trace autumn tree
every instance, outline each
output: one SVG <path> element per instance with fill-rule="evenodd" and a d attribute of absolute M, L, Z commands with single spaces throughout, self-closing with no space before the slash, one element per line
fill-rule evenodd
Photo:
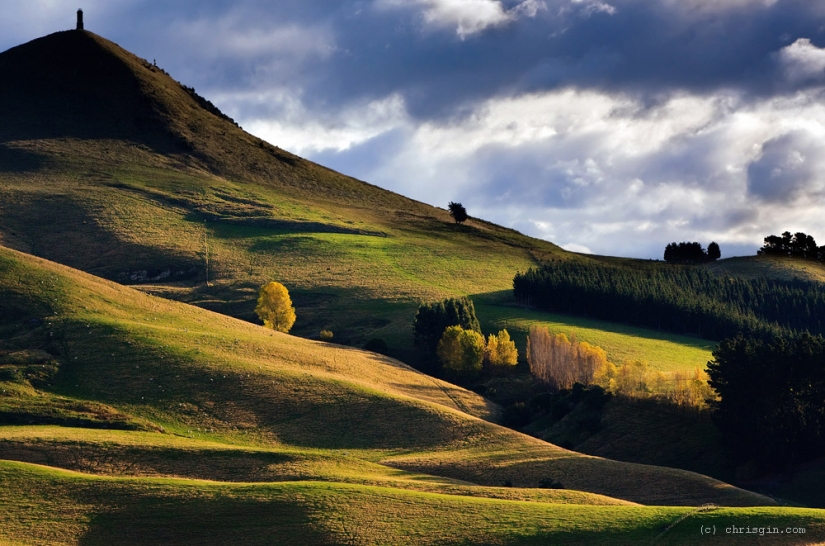
<path fill-rule="evenodd" d="M 569 389 L 576 383 L 587 385 L 593 384 L 597 374 L 607 366 L 607 359 L 605 351 L 599 347 L 583 342 L 579 343 L 574 336 L 571 340 L 563 333 L 552 335 L 546 327 L 534 327 L 530 328 L 527 347 L 527 356 L 531 372 L 534 376 L 557 389 Z"/>
<path fill-rule="evenodd" d="M 289 294 L 285 286 L 275 281 L 268 283 L 261 287 L 255 311 L 258 316 L 263 322 L 265 327 L 281 332 L 287 333 L 292 327 L 296 319 L 295 309 L 292 304 Z"/>
<path fill-rule="evenodd" d="M 464 206 L 462 204 L 454 202 L 450 202 L 448 206 L 449 211 L 455 222 L 456 223 L 462 223 L 468 219 L 469 217 Z"/>
<path fill-rule="evenodd" d="M 459 326 L 449 326 L 445 330 L 437 349 L 437 355 L 444 369 L 451 375 L 462 377 L 475 375 L 481 370 L 485 351 L 484 337 L 474 330 L 466 330 Z"/>
<path fill-rule="evenodd" d="M 486 346 L 485 355 L 485 359 L 488 364 L 495 368 L 504 368 L 516 366 L 518 358 L 518 352 L 514 342 L 512 341 L 508 332 L 505 328 L 504 330 L 499 331 L 497 335 L 489 334 Z"/>

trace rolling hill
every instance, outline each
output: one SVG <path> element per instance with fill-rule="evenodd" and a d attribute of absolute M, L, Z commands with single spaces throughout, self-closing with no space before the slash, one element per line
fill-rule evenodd
<path fill-rule="evenodd" d="M 538 543 L 552 536 L 569 536 L 569 543 L 587 543 L 598 532 L 613 533 L 626 543 L 648 539 L 689 510 L 644 505 L 696 506 L 707 503 L 729 506 L 772 506 L 772 500 L 697 474 L 666 468 L 618 462 L 577 454 L 494 424 L 498 410 L 477 395 L 422 374 L 395 360 L 347 347 L 295 338 L 181 303 L 165 300 L 12 250 L 0 249 L 0 294 L 5 310 L 0 321 L 0 420 L 0 460 L 0 472 L 3 540 L 27 542 L 106 543 L 118 529 L 127 529 L 146 518 L 156 522 L 143 540 L 203 541 L 208 528 L 219 535 L 239 529 L 255 543 L 277 531 L 288 544 L 319 532 L 318 543 L 340 543 L 360 525 L 359 540 L 379 542 L 406 535 L 406 543 L 420 543 L 420 534 L 441 527 L 427 541 L 463 540 L 472 543 Z M 811 533 L 825 533 L 825 515 L 817 511 L 761 508 L 766 520 L 807 525 Z M 481 528 L 444 526 L 442 509 L 476 519 L 490 509 L 499 515 Z M 755 513 L 748 507 L 724 511 L 728 519 Z M 537 489 L 545 479 L 563 483 L 564 489 Z M 248 519 L 262 509 L 271 516 Z M 225 523 L 246 513 L 235 526 Z"/>

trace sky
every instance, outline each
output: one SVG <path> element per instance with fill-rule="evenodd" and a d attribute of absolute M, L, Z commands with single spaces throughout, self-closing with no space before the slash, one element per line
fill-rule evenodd
<path fill-rule="evenodd" d="M 724 257 L 753 254 L 768 234 L 803 231 L 825 242 L 825 1 L 815 0 L 179 0 L 172 2 L 136 0 L 29 0 L 0 3 L 0 50 L 74 26 L 76 8 L 84 8 L 86 28 L 159 65 L 184 84 L 194 87 L 250 132 L 278 146 L 352 176 L 445 209 L 450 200 L 462 203 L 470 214 L 580 252 L 660 259 L 668 242 L 718 242 Z"/>

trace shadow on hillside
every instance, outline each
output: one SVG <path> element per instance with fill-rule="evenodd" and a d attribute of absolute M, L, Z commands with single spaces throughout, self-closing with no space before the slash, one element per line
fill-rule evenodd
<path fill-rule="evenodd" d="M 117 139 L 140 142 L 161 153 L 189 152 L 190 145 L 174 133 L 164 108 L 157 98 L 145 89 L 146 85 L 126 62 L 108 50 L 89 34 L 70 31 L 55 33 L 4 52 L 0 57 L 0 73 L 15 75 L 5 79 L 0 92 L 0 102 L 5 105 L 3 122 L 0 126 L 0 142 L 54 138 Z"/>
<path fill-rule="evenodd" d="M 0 143 L 0 172 L 9 173 L 17 173 L 37 171 L 42 169 L 50 163 L 49 159 L 44 155 L 22 149 L 11 147 Z"/>
<path fill-rule="evenodd" d="M 144 544 L 313 544 L 334 544 L 333 537 L 321 531 L 310 509 L 297 498 L 288 500 L 272 498 L 281 491 L 263 492 L 255 498 L 240 498 L 220 492 L 200 489 L 161 487 L 139 490 L 135 487 L 113 487 L 107 484 L 105 492 L 90 487 L 80 495 L 80 501 L 109 506 L 91 517 L 86 534 L 78 541 L 79 545 Z"/>
<path fill-rule="evenodd" d="M 159 277 L 170 281 L 193 278 L 202 274 L 202 262 L 196 257 L 179 254 L 122 238 L 99 222 L 94 213 L 94 204 L 65 195 L 16 192 L 0 201 L 0 215 L 3 219 L 3 227 L 13 234 L 21 243 L 19 250 L 69 266 L 95 275 L 126 284 L 150 281 Z"/>

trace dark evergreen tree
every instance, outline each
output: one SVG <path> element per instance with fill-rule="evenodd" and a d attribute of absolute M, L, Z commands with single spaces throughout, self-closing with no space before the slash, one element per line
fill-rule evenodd
<path fill-rule="evenodd" d="M 664 261 L 669 262 L 676 262 L 677 260 L 678 244 L 674 242 L 667 245 L 664 252 Z"/>
<path fill-rule="evenodd" d="M 481 334 L 480 324 L 475 314 L 473 301 L 466 297 L 452 298 L 439 302 L 424 304 L 420 306 L 415 316 L 413 328 L 415 346 L 421 349 L 429 356 L 435 356 L 438 343 L 447 327 L 457 325 L 466 330 L 473 330 Z"/>
<path fill-rule="evenodd" d="M 469 217 L 464 206 L 462 204 L 454 202 L 450 202 L 448 206 L 451 215 L 456 223 L 462 223 L 468 219 Z"/>
<path fill-rule="evenodd" d="M 806 333 L 798 336 L 780 336 L 768 341 L 740 336 L 722 341 L 714 353 L 714 360 L 708 364 L 710 384 L 721 397 L 714 410 L 714 418 L 724 435 L 730 451 L 736 463 L 756 462 L 762 471 L 783 470 L 788 466 L 825 455 L 825 340 L 820 336 L 812 336 Z"/>
<path fill-rule="evenodd" d="M 708 260 L 714 261 L 718 260 L 721 256 L 721 251 L 719 246 L 716 242 L 712 242 L 708 245 L 707 252 L 707 256 Z"/>
<path fill-rule="evenodd" d="M 812 260 L 825 261 L 825 253 L 822 248 L 817 247 L 815 240 L 811 235 L 808 235 L 803 232 L 798 232 L 793 235 L 787 231 L 780 236 L 772 235 L 765 237 L 763 247 L 759 249 L 758 254 L 772 255 L 803 258 Z"/>
<path fill-rule="evenodd" d="M 803 280 L 743 279 L 718 277 L 706 269 L 686 266 L 664 267 L 660 266 L 630 267 L 600 263 L 578 263 L 558 262 L 544 265 L 516 275 L 513 282 L 514 294 L 517 300 L 543 309 L 687 334 L 718 340 L 735 336 L 739 331 L 763 337 L 786 331 L 806 331 L 825 334 L 825 288 L 822 284 Z"/>
<path fill-rule="evenodd" d="M 672 263 L 696 263 L 708 260 L 708 255 L 699 242 L 682 242 L 678 244 L 674 242 L 666 246 L 664 257 L 665 261 Z"/>

